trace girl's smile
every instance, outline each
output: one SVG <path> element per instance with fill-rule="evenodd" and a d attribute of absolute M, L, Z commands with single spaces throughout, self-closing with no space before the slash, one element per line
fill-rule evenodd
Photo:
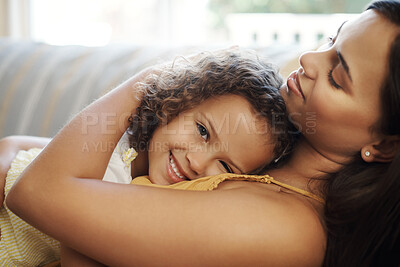
<path fill-rule="evenodd" d="M 172 183 L 175 183 L 186 180 L 190 180 L 189 179 L 184 173 L 180 165 L 176 159 L 173 155 L 171 151 L 170 150 L 169 159 L 167 162 L 167 172 L 172 181 Z"/>

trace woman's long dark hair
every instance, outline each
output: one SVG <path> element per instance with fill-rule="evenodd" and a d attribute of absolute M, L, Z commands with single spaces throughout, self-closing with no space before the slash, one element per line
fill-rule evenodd
<path fill-rule="evenodd" d="M 360 156 L 338 173 L 330 175 L 325 186 L 326 205 L 324 214 L 328 233 L 327 249 L 323 266 L 400 266 L 400 152 L 398 151 L 392 163 L 365 163 Z M 380 93 L 383 105 L 383 113 L 379 127 L 382 133 L 388 135 L 400 135 L 400 34 L 398 34 L 391 47 L 389 65 L 389 73 Z M 399 27 L 400 32 L 400 1 L 377 1 L 370 4 L 368 8 L 374 10 Z"/>

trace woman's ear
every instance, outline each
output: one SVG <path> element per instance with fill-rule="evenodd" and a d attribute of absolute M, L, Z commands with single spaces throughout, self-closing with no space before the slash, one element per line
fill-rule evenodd
<path fill-rule="evenodd" d="M 381 140 L 371 144 L 364 146 L 361 150 L 361 156 L 365 162 L 381 162 L 386 163 L 391 162 L 396 155 L 400 145 L 400 136 L 394 135 L 396 136 L 388 136 Z"/>

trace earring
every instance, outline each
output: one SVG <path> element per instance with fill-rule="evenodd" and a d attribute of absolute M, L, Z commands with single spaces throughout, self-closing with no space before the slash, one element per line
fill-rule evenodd
<path fill-rule="evenodd" d="M 368 157 L 372 154 L 368 151 L 365 151 L 365 156 Z"/>

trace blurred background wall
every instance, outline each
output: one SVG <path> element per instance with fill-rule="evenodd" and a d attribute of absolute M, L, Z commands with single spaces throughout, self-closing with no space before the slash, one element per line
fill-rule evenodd
<path fill-rule="evenodd" d="M 360 13 L 370 1 L 364 0 L 205 0 L 42 0 L 0 0 L 0 35 L 16 38 L 22 38 L 59 45 L 74 44 L 92 46 L 101 46 L 112 43 L 131 43 L 139 45 L 153 44 L 170 45 L 181 44 L 185 45 L 228 44 L 266 46 L 275 44 L 315 46 L 320 42 L 324 42 L 329 35 L 335 34 L 335 30 L 344 20 L 351 19 L 353 13 Z"/>

